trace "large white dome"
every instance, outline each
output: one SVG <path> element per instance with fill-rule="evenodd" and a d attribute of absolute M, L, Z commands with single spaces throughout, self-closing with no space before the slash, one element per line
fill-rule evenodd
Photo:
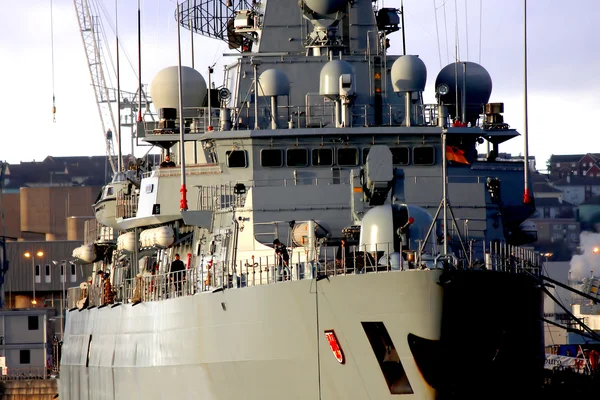
<path fill-rule="evenodd" d="M 173 108 L 179 110 L 179 91 L 178 70 L 178 66 L 172 66 L 163 69 L 157 73 L 151 83 L 150 90 L 151 97 L 156 109 L 167 108 Z M 193 68 L 182 66 L 183 108 L 194 107 L 202 107 L 204 103 L 207 93 L 207 85 L 202 75 Z M 184 115 L 188 114 L 184 112 Z"/>

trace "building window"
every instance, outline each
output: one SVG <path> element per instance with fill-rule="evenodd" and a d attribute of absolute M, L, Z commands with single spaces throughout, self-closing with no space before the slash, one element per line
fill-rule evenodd
<path fill-rule="evenodd" d="M 262 149 L 261 152 L 261 166 L 266 167 L 283 167 L 283 150 L 279 149 Z"/>
<path fill-rule="evenodd" d="M 357 148 L 338 148 L 337 151 L 337 164 L 340 166 L 354 166 L 358 165 L 359 161 L 359 153 Z"/>
<path fill-rule="evenodd" d="M 569 224 L 568 227 L 569 230 L 576 230 L 577 226 L 574 224 Z"/>
<path fill-rule="evenodd" d="M 51 269 L 50 265 L 46 264 L 45 267 L 45 283 L 51 283 Z"/>
<path fill-rule="evenodd" d="M 243 168 L 247 167 L 247 159 L 245 150 L 235 150 L 226 152 L 227 166 L 230 168 Z"/>
<path fill-rule="evenodd" d="M 560 233 L 554 233 L 552 239 L 553 237 L 553 241 L 557 241 L 563 239 L 563 235 Z"/>
<path fill-rule="evenodd" d="M 41 283 L 41 266 L 39 265 L 35 265 L 35 283 Z"/>
<path fill-rule="evenodd" d="M 31 363 L 30 350 L 20 350 L 20 364 L 29 364 Z"/>
<path fill-rule="evenodd" d="M 556 163 L 556 167 L 560 167 L 562 165 L 560 163 Z"/>
<path fill-rule="evenodd" d="M 39 317 L 37 316 L 29 316 L 28 319 L 28 330 L 39 330 Z"/>
<path fill-rule="evenodd" d="M 290 149 L 286 151 L 286 162 L 287 166 L 292 167 L 306 167 L 308 164 L 308 153 L 307 149 Z"/>
<path fill-rule="evenodd" d="M 392 157 L 393 165 L 408 165 L 409 163 L 409 148 L 407 147 L 398 147 L 394 148 L 390 148 L 391 154 L 392 152 Z"/>
<path fill-rule="evenodd" d="M 71 271 L 70 281 L 72 282 L 76 282 L 76 268 L 75 264 L 71 264 Z"/>
<path fill-rule="evenodd" d="M 413 164 L 418 165 L 433 165 L 435 162 L 435 151 L 434 147 L 430 146 L 425 146 L 421 147 L 417 147 L 413 148 Z"/>
<path fill-rule="evenodd" d="M 333 166 L 333 150 L 330 148 L 321 148 L 319 149 L 312 149 L 312 166 Z"/>

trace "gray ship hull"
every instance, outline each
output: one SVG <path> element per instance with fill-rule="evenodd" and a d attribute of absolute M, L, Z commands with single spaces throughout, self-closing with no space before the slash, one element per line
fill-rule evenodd
<path fill-rule="evenodd" d="M 434 399 L 437 393 L 425 381 L 418 369 L 406 339 L 410 333 L 427 339 L 439 340 L 441 327 L 442 289 L 438 283 L 441 270 L 414 270 L 328 277 L 328 279 L 285 282 L 239 289 L 229 289 L 160 301 L 72 311 L 68 316 L 61 365 L 60 398 L 64 400 L 125 399 L 347 399 L 382 399 L 395 398 L 361 323 L 382 322 L 388 331 L 413 394 L 406 394 L 406 399 Z M 339 362 L 330 348 L 323 331 L 334 329 L 344 356 L 343 363 Z"/>

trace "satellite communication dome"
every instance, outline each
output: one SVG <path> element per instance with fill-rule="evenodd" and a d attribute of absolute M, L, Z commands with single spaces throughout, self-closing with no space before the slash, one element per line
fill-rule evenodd
<path fill-rule="evenodd" d="M 393 216 L 392 205 L 388 204 L 372 208 L 365 213 L 361 225 L 359 244 L 361 250 L 370 251 L 385 251 L 390 244 L 394 243 L 394 235 Z"/>
<path fill-rule="evenodd" d="M 349 0 L 304 0 L 304 4 L 309 8 L 316 13 L 321 15 L 325 15 L 332 14 L 339 11 L 344 11 Z"/>
<path fill-rule="evenodd" d="M 275 69 L 268 69 L 261 73 L 259 80 L 259 96 L 284 96 L 289 94 L 290 88 L 290 84 L 288 79 L 285 73 L 279 70 Z"/>
<path fill-rule="evenodd" d="M 425 88 L 427 76 L 427 70 L 425 64 L 418 56 L 412 55 L 406 55 L 398 58 L 393 64 L 391 70 L 391 78 L 394 92 L 422 92 Z"/>
<path fill-rule="evenodd" d="M 483 105 L 487 104 L 491 95 L 492 89 L 492 81 L 490 76 L 486 69 L 477 63 L 469 62 L 459 62 L 450 64 L 443 68 L 439 73 L 436 79 L 435 84 L 436 91 L 443 84 L 447 85 L 447 90 L 445 94 L 440 94 L 440 99 L 443 104 L 448 105 L 455 105 L 456 101 L 456 90 L 458 85 L 458 116 L 462 116 L 463 69 L 463 64 L 467 65 L 465 74 L 466 78 L 465 86 L 466 108 L 466 121 L 474 125 L 479 115 L 483 110 Z M 456 112 L 454 107 L 450 107 L 451 114 Z"/>
<path fill-rule="evenodd" d="M 179 110 L 179 91 L 178 66 L 172 66 L 163 69 L 157 73 L 151 83 L 150 90 L 151 97 L 156 109 L 171 108 Z M 207 93 L 207 85 L 201 74 L 193 68 L 182 66 L 183 107 L 202 107 L 204 103 Z"/>
<path fill-rule="evenodd" d="M 332 60 L 325 64 L 321 70 L 320 75 L 320 95 L 326 96 L 332 99 L 336 98 L 340 95 L 339 80 L 340 76 L 344 74 L 350 74 L 354 77 L 354 71 L 352 66 L 348 62 L 341 60 Z M 353 86 L 355 85 L 353 80 Z"/>

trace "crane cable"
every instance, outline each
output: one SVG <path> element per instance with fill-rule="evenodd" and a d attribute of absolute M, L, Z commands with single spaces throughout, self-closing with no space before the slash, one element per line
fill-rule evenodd
<path fill-rule="evenodd" d="M 50 5 L 51 39 L 51 46 L 52 68 L 52 101 L 53 107 L 52 105 L 53 122 L 56 123 L 56 116 L 55 93 L 55 72 L 54 65 L 55 67 L 54 58 L 54 40 L 53 17 L 53 0 L 50 0 Z"/>

